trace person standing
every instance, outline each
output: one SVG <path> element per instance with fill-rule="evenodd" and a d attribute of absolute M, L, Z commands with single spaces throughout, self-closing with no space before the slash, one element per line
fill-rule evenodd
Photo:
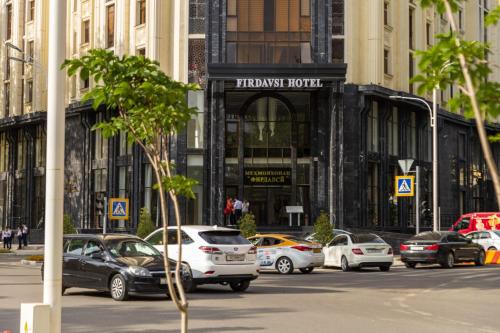
<path fill-rule="evenodd" d="M 242 208 L 242 212 L 243 216 L 249 213 L 249 205 L 250 205 L 248 200 L 244 200 Z"/>
<path fill-rule="evenodd" d="M 18 239 L 18 250 L 21 249 L 22 249 L 23 241 L 23 229 L 21 225 L 20 224 L 17 230 L 16 235 Z"/>
<path fill-rule="evenodd" d="M 235 219 L 237 223 L 241 218 L 242 216 L 242 211 L 243 205 L 242 201 L 241 201 L 237 198 L 235 198 L 234 205 L 234 209 Z"/>
<path fill-rule="evenodd" d="M 6 230 L 5 232 L 5 236 L 4 243 L 6 240 L 7 244 L 7 248 L 10 249 L 12 248 L 12 231 L 9 226 Z"/>
<path fill-rule="evenodd" d="M 232 198 L 228 196 L 226 200 L 226 205 L 224 209 L 224 212 L 226 225 L 232 223 L 233 207 L 233 202 Z"/>
<path fill-rule="evenodd" d="M 3 246 L 4 250 L 7 246 L 6 233 L 6 228 L 5 230 L 1 230 L 0 233 L 1 239 L 3 243 Z"/>
<path fill-rule="evenodd" d="M 28 239 L 29 229 L 26 224 L 23 224 L 22 227 L 22 231 L 23 243 L 24 247 L 27 247 L 28 243 Z"/>

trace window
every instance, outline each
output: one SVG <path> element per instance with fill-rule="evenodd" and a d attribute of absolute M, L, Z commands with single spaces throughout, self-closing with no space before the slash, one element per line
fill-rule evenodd
<path fill-rule="evenodd" d="M 113 4 L 106 7 L 106 48 L 109 48 L 114 47 L 115 29 L 115 5 Z"/>
<path fill-rule="evenodd" d="M 137 0 L 137 6 L 136 17 L 137 25 L 145 24 L 146 22 L 146 0 Z"/>
<path fill-rule="evenodd" d="M 372 108 L 368 114 L 368 120 L 367 129 L 368 127 L 367 136 L 367 147 L 369 152 L 378 152 L 378 102 L 374 101 L 372 104 Z"/>
<path fill-rule="evenodd" d="M 89 88 L 90 84 L 90 82 L 89 78 L 85 78 L 87 79 L 82 79 L 81 82 L 81 90 L 85 90 Z"/>
<path fill-rule="evenodd" d="M 140 47 L 142 48 L 138 48 L 136 54 L 137 52 L 137 56 L 138 55 L 146 56 L 146 48 L 144 47 Z"/>
<path fill-rule="evenodd" d="M 177 230 L 175 229 L 172 229 L 168 230 L 168 238 L 167 240 L 168 244 L 177 244 L 178 240 L 177 235 Z M 181 240 L 182 244 L 190 244 L 194 242 L 184 231 L 181 231 Z M 163 234 L 160 230 L 160 232 L 155 233 L 156 241 L 158 241 L 158 245 L 162 245 L 163 243 Z"/>
<path fill-rule="evenodd" d="M 344 39 L 342 38 L 334 38 L 332 41 L 332 63 L 344 63 Z"/>
<path fill-rule="evenodd" d="M 204 117 L 204 91 L 188 91 L 188 107 L 197 107 L 197 113 L 193 117 L 187 124 L 187 145 L 188 149 L 203 149 L 203 139 Z"/>
<path fill-rule="evenodd" d="M 335 36 L 344 36 L 344 0 L 332 0 L 332 35 Z M 305 7 L 306 5 L 302 6 Z M 305 15 L 308 16 L 310 15 Z"/>
<path fill-rule="evenodd" d="M 206 80 L 205 61 L 205 39 L 189 39 L 188 46 L 189 50 L 188 55 L 188 79 L 190 83 L 197 83 L 204 86 Z M 235 62 L 235 49 L 227 50 L 227 55 L 233 59 L 232 63 Z"/>
<path fill-rule="evenodd" d="M 261 246 L 274 246 L 279 244 L 283 242 L 282 240 L 275 238 L 269 237 L 265 237 L 262 242 Z"/>
<path fill-rule="evenodd" d="M 90 42 L 90 21 L 89 19 L 85 19 L 82 24 L 82 44 L 86 44 Z"/>
<path fill-rule="evenodd" d="M 310 0 L 257 0 L 253 1 L 243 0 L 228 0 L 227 7 L 226 61 L 230 63 L 271 64 L 293 64 L 310 62 L 311 19 L 310 12 Z"/>
<path fill-rule="evenodd" d="M 12 4 L 7 4 L 6 8 L 7 18 L 7 23 L 6 40 L 10 40 L 12 37 L 12 28 L 13 23 L 12 18 Z"/>
<path fill-rule="evenodd" d="M 26 92 L 25 103 L 32 103 L 33 99 L 33 81 L 34 80 L 30 79 L 26 81 Z"/>
<path fill-rule="evenodd" d="M 385 48 L 384 51 L 384 74 L 390 75 L 390 52 L 388 48 Z"/>
<path fill-rule="evenodd" d="M 384 1 L 384 24 L 385 26 L 389 26 L 390 20 L 389 22 L 390 5 L 388 1 Z"/>
<path fill-rule="evenodd" d="M 409 10 L 409 22 L 408 20 L 409 28 L 409 47 L 411 50 L 415 49 L 414 26 L 414 17 L 415 9 L 412 7 L 410 7 Z"/>
<path fill-rule="evenodd" d="M 10 83 L 5 83 L 4 86 L 4 108 L 5 106 L 4 115 L 5 117 L 9 116 L 10 104 Z"/>
<path fill-rule="evenodd" d="M 391 117 L 390 115 L 388 126 L 389 126 L 388 131 L 388 150 L 390 155 L 397 156 L 398 154 L 398 109 L 395 107 L 393 107 Z"/>
<path fill-rule="evenodd" d="M 94 254 L 98 254 L 103 252 L 103 247 L 100 243 L 96 241 L 90 240 L 87 244 L 85 248 L 84 255 L 85 256 L 91 257 Z"/>
<path fill-rule="evenodd" d="M 458 25 L 459 31 L 463 31 L 463 9 L 461 8 L 459 8 L 458 13 Z"/>
<path fill-rule="evenodd" d="M 5 132 L 1 132 L 3 133 L 0 133 L 0 172 L 6 172 L 8 168 L 8 156 L 9 146 Z"/>
<path fill-rule="evenodd" d="M 35 41 L 31 40 L 29 41 L 28 42 L 28 49 L 27 51 L 28 59 L 32 61 L 34 58 L 34 42 Z"/>
<path fill-rule="evenodd" d="M 46 154 L 46 134 L 44 129 L 42 126 L 38 126 L 36 130 L 35 147 L 36 150 L 35 155 L 36 155 L 35 162 L 35 166 L 38 167 L 43 167 L 45 166 Z"/>
<path fill-rule="evenodd" d="M 408 74 L 409 92 L 413 94 L 414 92 L 414 85 L 411 81 L 415 74 L 414 71 L 414 66 L 415 68 L 414 61 L 414 56 L 412 52 L 410 52 L 409 55 L 409 59 Z"/>
<path fill-rule="evenodd" d="M 33 21 L 35 17 L 35 0 L 30 0 L 28 1 L 27 14 L 27 21 Z"/>
<path fill-rule="evenodd" d="M 427 46 L 431 46 L 432 34 L 432 26 L 430 22 L 427 22 L 426 25 L 426 44 Z"/>
<path fill-rule="evenodd" d="M 413 112 L 411 112 L 409 121 L 407 129 L 407 157 L 411 158 L 415 158 L 417 157 L 416 150 L 417 135 L 416 130 L 416 114 Z"/>
<path fill-rule="evenodd" d="M 200 237 L 210 244 L 227 245 L 242 245 L 251 244 L 247 239 L 242 236 L 238 230 L 233 231 L 205 231 L 199 233 Z"/>
<path fill-rule="evenodd" d="M 205 12 L 206 4 L 207 0 L 189 0 L 189 34 L 205 34 Z M 228 16 L 232 16 L 236 15 L 236 10 L 237 0 L 227 0 Z M 228 19 L 228 24 L 230 23 Z"/>
<path fill-rule="evenodd" d="M 83 250 L 85 242 L 84 240 L 80 239 L 70 239 L 67 248 L 66 253 L 76 255 L 82 255 Z"/>
<path fill-rule="evenodd" d="M 488 0 L 479 0 L 479 40 L 483 42 L 487 42 L 488 40 L 488 29 L 485 23 L 485 19 L 489 12 L 488 7 Z"/>

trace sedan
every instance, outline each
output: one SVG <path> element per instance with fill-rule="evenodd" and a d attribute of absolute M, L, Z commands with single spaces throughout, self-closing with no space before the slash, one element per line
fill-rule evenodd
<path fill-rule="evenodd" d="M 338 235 L 345 234 L 351 234 L 351 232 L 341 229 L 334 229 L 336 228 L 332 229 L 332 238 Z M 315 242 L 317 241 L 315 238 L 316 233 L 313 233 L 305 237 L 305 241 L 306 240 L 310 242 Z"/>
<path fill-rule="evenodd" d="M 481 245 L 475 244 L 471 240 L 456 232 L 423 232 L 413 237 L 400 245 L 401 259 L 408 268 L 415 268 L 417 263 L 432 264 L 439 264 L 443 267 L 448 268 L 452 268 L 456 263 L 463 262 L 473 262 L 479 266 L 484 265 L 485 257 L 485 252 Z"/>
<path fill-rule="evenodd" d="M 62 292 L 71 287 L 95 289 L 110 292 L 112 298 L 117 301 L 122 301 L 127 299 L 131 293 L 154 293 L 167 294 L 167 284 L 165 270 L 163 262 L 163 256 L 153 247 L 135 236 L 114 234 L 100 235 L 64 235 Z M 171 270 L 170 274 L 174 275 L 175 263 L 172 259 L 170 263 Z M 182 276 L 184 281 L 189 274 L 185 273 L 183 268 Z M 43 265 L 42 267 L 42 279 L 43 277 Z"/>
<path fill-rule="evenodd" d="M 472 239 L 472 242 L 476 243 L 482 246 L 484 250 L 495 251 L 500 250 L 500 230 L 484 230 L 482 231 L 475 231 L 467 234 L 465 238 Z"/>
<path fill-rule="evenodd" d="M 276 270 L 282 274 L 291 274 L 296 269 L 305 274 L 312 272 L 314 268 L 322 266 L 324 262 L 324 256 L 321 252 L 321 245 L 316 243 L 309 242 L 299 238 L 290 235 L 276 234 L 259 234 L 248 239 L 257 247 L 257 259 L 260 265 L 261 270 Z"/>
<path fill-rule="evenodd" d="M 391 246 L 378 236 L 373 234 L 346 234 L 337 236 L 322 250 L 325 255 L 325 266 L 332 266 L 341 267 L 343 271 L 348 271 L 352 268 L 377 267 L 382 271 L 389 271 L 393 261 L 393 251 Z"/>

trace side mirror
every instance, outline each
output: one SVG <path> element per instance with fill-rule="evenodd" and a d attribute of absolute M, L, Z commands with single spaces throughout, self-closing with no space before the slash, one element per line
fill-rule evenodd
<path fill-rule="evenodd" d="M 98 252 L 96 253 L 92 253 L 91 255 L 91 259 L 98 260 L 104 260 L 104 256 L 103 256 L 102 252 Z"/>

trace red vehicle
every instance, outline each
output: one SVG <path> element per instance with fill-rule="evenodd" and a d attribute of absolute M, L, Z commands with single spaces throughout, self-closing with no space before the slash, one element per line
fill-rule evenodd
<path fill-rule="evenodd" d="M 462 215 L 452 226 L 448 231 L 456 231 L 462 234 L 466 234 L 473 231 L 490 230 L 500 230 L 500 212 L 479 212 L 475 213 L 470 213 Z"/>

